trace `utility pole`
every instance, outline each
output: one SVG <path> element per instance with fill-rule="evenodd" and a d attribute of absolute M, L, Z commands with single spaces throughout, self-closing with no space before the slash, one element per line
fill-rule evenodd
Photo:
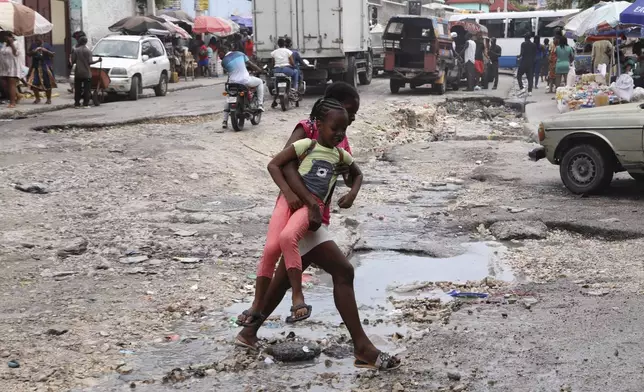
<path fill-rule="evenodd" d="M 504 12 L 507 12 L 508 0 L 504 0 Z"/>
<path fill-rule="evenodd" d="M 147 6 L 148 14 L 151 15 L 156 15 L 156 7 L 155 0 L 147 0 Z"/>

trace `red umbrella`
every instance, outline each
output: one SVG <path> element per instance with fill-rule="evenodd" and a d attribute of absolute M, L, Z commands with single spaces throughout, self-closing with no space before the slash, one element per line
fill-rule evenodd
<path fill-rule="evenodd" d="M 227 19 L 210 16 L 199 16 L 194 19 L 193 33 L 200 34 L 207 33 L 222 37 L 231 35 L 239 31 L 239 25 Z"/>

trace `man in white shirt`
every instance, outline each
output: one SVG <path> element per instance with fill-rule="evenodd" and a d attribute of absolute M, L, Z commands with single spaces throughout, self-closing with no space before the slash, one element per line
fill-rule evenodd
<path fill-rule="evenodd" d="M 475 64 L 476 44 L 474 40 L 472 39 L 472 35 L 468 33 L 466 37 L 467 39 L 464 50 L 464 54 L 465 70 L 467 78 L 468 91 L 474 91 L 476 76 Z"/>
<path fill-rule="evenodd" d="M 244 53 L 237 51 L 227 51 L 227 48 L 221 46 L 219 52 L 222 57 L 222 66 L 228 74 L 228 83 L 242 84 L 251 87 L 257 88 L 257 96 L 259 103 L 259 110 L 264 111 L 263 105 L 264 99 L 264 88 L 263 81 L 259 78 L 250 75 L 247 69 L 247 66 L 251 68 L 256 72 L 261 73 L 262 69 L 250 61 L 248 57 Z M 227 128 L 227 124 L 229 115 L 228 108 L 228 104 L 226 104 L 224 112 L 223 128 Z"/>
<path fill-rule="evenodd" d="M 294 90 L 298 90 L 299 78 L 299 73 L 295 66 L 295 64 L 292 51 L 287 48 L 285 39 L 281 38 L 278 41 L 278 49 L 275 49 L 271 54 L 274 63 L 273 68 L 273 73 L 283 73 L 291 77 L 292 81 L 292 87 Z"/>

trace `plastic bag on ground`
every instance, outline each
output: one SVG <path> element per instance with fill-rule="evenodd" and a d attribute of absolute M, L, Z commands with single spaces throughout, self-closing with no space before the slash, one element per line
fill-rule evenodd
<path fill-rule="evenodd" d="M 634 89 L 634 84 L 633 79 L 630 75 L 622 74 L 615 80 L 617 81 L 610 86 L 615 95 L 621 99 L 630 102 L 633 95 Z"/>
<path fill-rule="evenodd" d="M 573 87 L 575 86 L 576 78 L 576 72 L 574 64 L 570 66 L 570 69 L 567 76 L 566 85 L 568 87 Z"/>
<path fill-rule="evenodd" d="M 605 77 L 606 75 L 607 69 L 607 65 L 605 64 L 599 64 L 597 69 L 598 73 Z"/>
<path fill-rule="evenodd" d="M 636 87 L 633 92 L 631 99 L 631 102 L 635 102 L 644 101 L 644 88 L 640 87 Z"/>

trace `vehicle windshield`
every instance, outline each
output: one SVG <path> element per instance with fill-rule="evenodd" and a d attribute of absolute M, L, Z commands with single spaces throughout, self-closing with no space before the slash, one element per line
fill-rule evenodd
<path fill-rule="evenodd" d="M 93 55 L 97 57 L 104 57 L 136 59 L 138 58 L 139 50 L 139 43 L 131 41 L 111 40 L 101 40 L 93 50 Z"/>

